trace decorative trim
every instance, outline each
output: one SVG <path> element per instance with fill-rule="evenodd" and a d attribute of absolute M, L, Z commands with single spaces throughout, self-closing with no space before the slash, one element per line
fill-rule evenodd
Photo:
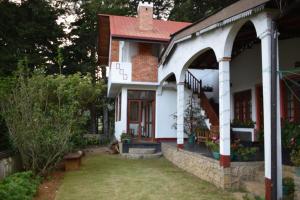
<path fill-rule="evenodd" d="M 258 13 L 264 10 L 265 9 L 265 5 L 263 4 L 251 9 L 245 11 L 239 14 L 233 16 L 227 19 L 222 20 L 201 30 L 197 31 L 195 35 L 198 36 L 208 32 L 217 28 L 223 27 L 236 21 L 246 18 L 250 16 Z M 169 55 L 174 47 L 174 45 L 178 44 L 180 42 L 185 41 L 189 39 L 194 38 L 189 35 L 174 41 L 175 40 L 171 39 L 170 43 L 167 48 L 163 55 L 160 63 L 164 65 L 169 56 Z M 174 37 L 174 35 L 171 36 Z"/>
<path fill-rule="evenodd" d="M 219 59 L 218 58 L 218 62 L 230 62 L 231 61 L 231 57 L 223 57 Z"/>
<path fill-rule="evenodd" d="M 220 155 L 220 166 L 224 168 L 229 168 L 230 166 L 230 156 L 228 155 Z"/>
<path fill-rule="evenodd" d="M 271 34 L 271 29 L 266 29 L 265 31 L 261 33 L 258 37 L 259 38 L 262 40 L 263 39 L 267 36 L 270 36 Z"/>
<path fill-rule="evenodd" d="M 186 83 L 184 82 L 181 82 L 177 83 L 177 85 L 184 85 Z"/>
<path fill-rule="evenodd" d="M 271 179 L 270 179 L 266 177 L 265 178 L 265 200 L 271 200 L 271 195 L 272 197 L 271 193 L 272 195 L 272 183 Z"/>
<path fill-rule="evenodd" d="M 177 144 L 177 149 L 184 149 L 184 144 Z"/>

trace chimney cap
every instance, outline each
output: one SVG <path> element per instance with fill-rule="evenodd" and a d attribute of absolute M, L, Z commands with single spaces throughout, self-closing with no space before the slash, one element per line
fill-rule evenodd
<path fill-rule="evenodd" d="M 144 7 L 152 7 L 153 9 L 153 2 L 148 2 L 140 1 L 138 5 L 138 10 L 140 6 L 141 8 L 141 6 Z"/>

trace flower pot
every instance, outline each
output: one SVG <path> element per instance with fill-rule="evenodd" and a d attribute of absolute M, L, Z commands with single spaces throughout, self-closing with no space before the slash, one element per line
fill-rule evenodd
<path fill-rule="evenodd" d="M 216 160 L 219 160 L 220 158 L 220 153 L 218 152 L 212 152 L 213 156 Z"/>
<path fill-rule="evenodd" d="M 188 136 L 188 143 L 190 144 L 194 144 L 195 142 L 195 136 L 196 135 L 192 134 Z"/>
<path fill-rule="evenodd" d="M 297 177 L 300 177 L 300 167 L 295 167 L 295 173 Z"/>
<path fill-rule="evenodd" d="M 231 159 L 231 161 L 237 161 L 238 159 L 238 157 L 236 153 L 232 153 L 230 157 Z"/>

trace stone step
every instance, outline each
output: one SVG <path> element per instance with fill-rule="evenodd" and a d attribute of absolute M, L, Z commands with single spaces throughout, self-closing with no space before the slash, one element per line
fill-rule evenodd
<path fill-rule="evenodd" d="M 129 148 L 129 154 L 144 154 L 142 155 L 147 154 L 154 154 L 155 152 L 155 148 Z"/>
<path fill-rule="evenodd" d="M 243 186 L 246 191 L 256 196 L 261 197 L 265 197 L 265 186 L 264 184 L 257 181 L 245 181 L 244 183 L 243 181 Z"/>
<path fill-rule="evenodd" d="M 130 159 L 152 159 L 159 158 L 163 155 L 162 154 L 160 151 L 159 153 L 147 154 L 138 154 L 130 153 L 126 153 L 120 154 L 124 157 Z"/>

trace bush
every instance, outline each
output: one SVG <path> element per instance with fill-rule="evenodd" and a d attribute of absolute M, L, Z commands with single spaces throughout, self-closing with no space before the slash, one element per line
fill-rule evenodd
<path fill-rule="evenodd" d="M 13 144 L 20 153 L 25 169 L 31 170 L 35 173 L 43 175 L 53 168 L 61 159 L 65 153 L 69 152 L 74 147 L 72 141 L 72 136 L 83 131 L 82 128 L 86 123 L 87 119 L 86 107 L 98 96 L 96 94 L 101 93 L 93 86 L 91 77 L 78 74 L 68 76 L 60 75 L 48 75 L 42 70 L 36 70 L 29 76 L 24 69 L 18 74 L 16 86 L 8 96 L 7 100 L 2 103 L 2 112 L 9 130 L 9 134 Z"/>
<path fill-rule="evenodd" d="M 294 199 L 295 185 L 293 178 L 287 177 L 285 178 L 283 178 L 283 194 L 284 198 L 282 199 Z"/>
<path fill-rule="evenodd" d="M 40 178 L 36 177 L 35 178 L 33 174 L 30 170 L 26 172 L 16 173 L 12 175 L 7 177 L 1 182 L 0 183 L 0 195 L 1 199 L 10 200 L 32 200 L 37 191 L 39 183 L 40 183 Z"/>

